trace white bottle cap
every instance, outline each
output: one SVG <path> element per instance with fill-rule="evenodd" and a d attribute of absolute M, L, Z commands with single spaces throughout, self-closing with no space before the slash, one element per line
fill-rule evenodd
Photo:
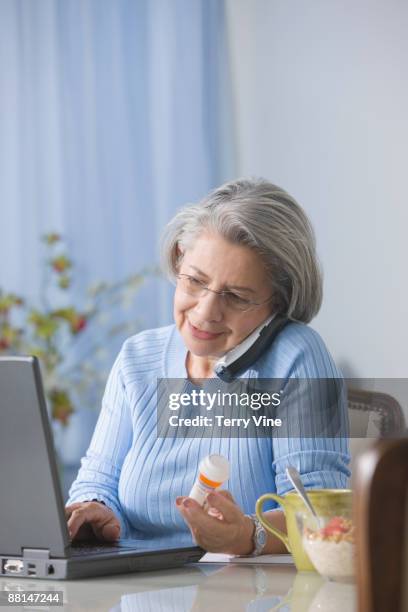
<path fill-rule="evenodd" d="M 199 467 L 199 472 L 210 480 L 214 482 L 224 483 L 229 477 L 229 462 L 223 455 L 212 454 L 207 456 L 200 462 Z"/>
<path fill-rule="evenodd" d="M 229 477 L 229 462 L 224 456 L 213 454 L 204 458 L 199 465 L 199 472 L 196 480 L 190 492 L 189 497 L 193 498 L 201 505 L 203 505 L 208 494 L 221 486 Z"/>

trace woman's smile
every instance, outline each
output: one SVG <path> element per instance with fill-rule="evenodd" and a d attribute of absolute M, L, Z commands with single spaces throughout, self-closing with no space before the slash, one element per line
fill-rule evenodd
<path fill-rule="evenodd" d="M 212 340 L 217 338 L 225 332 L 211 332 L 200 329 L 192 324 L 188 319 L 188 326 L 191 333 L 194 337 L 203 340 Z"/>

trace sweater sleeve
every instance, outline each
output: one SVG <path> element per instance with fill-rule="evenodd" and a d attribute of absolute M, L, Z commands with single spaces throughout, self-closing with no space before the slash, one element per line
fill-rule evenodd
<path fill-rule="evenodd" d="M 77 502 L 86 501 L 94 499 L 102 501 L 115 513 L 121 524 L 121 537 L 127 537 L 129 530 L 129 525 L 121 507 L 118 497 L 118 487 L 121 470 L 124 460 L 131 446 L 133 434 L 128 401 L 121 371 L 123 349 L 115 361 L 109 376 L 102 401 L 102 408 L 86 456 L 82 458 L 78 474 L 70 489 L 67 505 Z"/>
<path fill-rule="evenodd" d="M 293 488 L 285 473 L 289 465 L 296 467 L 306 488 L 346 488 L 350 472 L 348 468 L 349 461 L 347 395 L 343 379 L 319 335 L 308 327 L 304 326 L 294 330 L 293 339 L 297 346 L 296 354 L 287 381 L 288 396 L 282 417 L 285 422 L 285 435 L 276 436 L 273 440 L 273 451 L 274 459 L 272 467 L 275 474 L 275 481 L 278 494 L 283 495 Z"/>

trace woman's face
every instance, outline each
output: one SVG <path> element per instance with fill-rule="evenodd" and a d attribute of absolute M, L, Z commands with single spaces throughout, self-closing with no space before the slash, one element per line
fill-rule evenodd
<path fill-rule="evenodd" d="M 182 291 L 178 282 L 174 299 L 174 319 L 186 346 L 193 355 L 217 359 L 233 348 L 243 340 L 272 313 L 271 301 L 243 312 L 229 309 L 221 296 L 208 291 L 199 298 L 188 295 Z M 193 246 L 185 250 L 178 274 L 186 274 L 198 279 L 214 291 L 230 291 L 245 299 L 258 303 L 270 300 L 272 293 L 269 280 L 263 263 L 259 256 L 248 247 L 232 244 L 215 233 L 203 232 L 195 241 Z"/>

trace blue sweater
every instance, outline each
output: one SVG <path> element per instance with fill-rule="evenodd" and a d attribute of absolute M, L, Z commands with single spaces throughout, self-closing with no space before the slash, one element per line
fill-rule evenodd
<path fill-rule="evenodd" d="M 245 513 L 253 513 L 257 497 L 267 492 L 285 493 L 292 488 L 285 475 L 286 465 L 296 465 L 307 488 L 346 488 L 349 471 L 347 467 L 349 460 L 347 439 L 341 438 L 308 437 L 304 438 L 262 437 L 252 438 L 156 438 L 156 402 L 157 378 L 186 378 L 186 349 L 177 328 L 173 325 L 140 333 L 126 340 L 114 364 L 107 383 L 100 415 L 88 450 L 70 490 L 68 504 L 95 498 L 105 502 L 121 520 L 122 536 L 165 546 L 192 545 L 190 531 L 175 506 L 175 498 L 179 495 L 188 495 L 196 477 L 200 460 L 208 454 L 215 453 L 225 455 L 230 460 L 231 474 L 226 486 Z M 335 378 L 340 376 L 320 336 L 308 326 L 291 322 L 278 336 L 272 346 L 251 368 L 252 374 L 264 378 Z M 294 419 L 301 420 L 314 406 L 305 406 L 304 402 L 291 406 Z"/>

